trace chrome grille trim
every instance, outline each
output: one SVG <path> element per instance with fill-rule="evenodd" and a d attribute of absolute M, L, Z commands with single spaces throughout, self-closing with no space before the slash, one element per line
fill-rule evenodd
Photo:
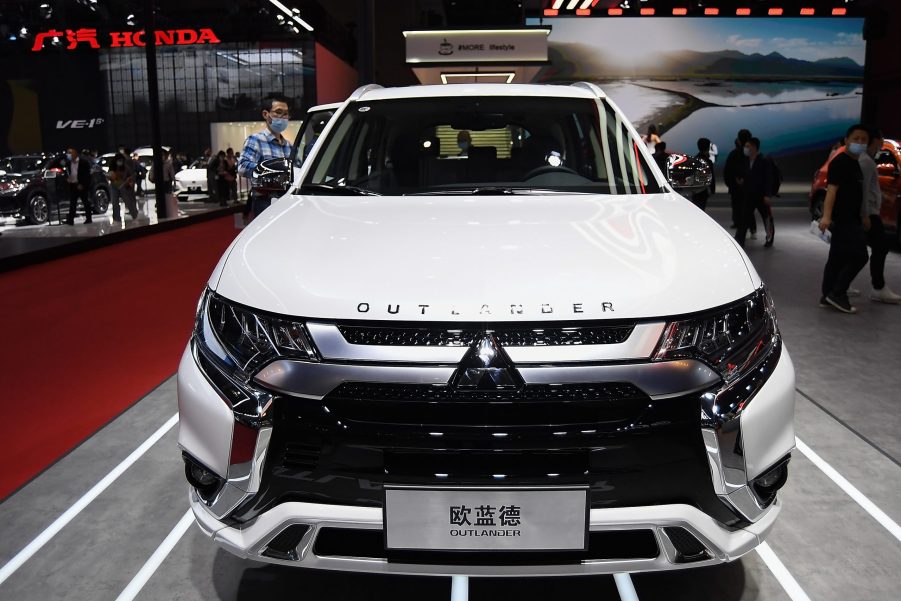
<path fill-rule="evenodd" d="M 312 321 L 307 323 L 307 328 L 321 356 L 326 360 L 447 364 L 456 364 L 462 360 L 473 340 L 481 336 L 481 332 L 474 334 L 472 329 L 462 329 L 452 345 L 406 345 L 354 344 L 347 341 L 338 325 Z M 624 327 L 630 330 L 630 335 L 623 342 L 599 344 L 537 344 L 533 346 L 508 346 L 501 343 L 513 363 L 561 363 L 646 359 L 651 356 L 665 327 L 664 321 Z M 454 330 L 431 328 L 425 334 L 435 333 L 440 339 Z M 571 334 L 579 328 L 550 328 L 546 331 L 565 331 Z M 505 334 L 498 330 L 499 341 L 505 337 L 510 340 L 509 331 Z M 570 342 L 578 338 L 573 335 L 564 338 Z M 513 336 L 512 339 L 523 339 L 523 336 Z M 543 340 L 537 334 L 535 340 Z M 484 331 L 495 331 L 487 327 Z"/>
<path fill-rule="evenodd" d="M 345 382 L 447 385 L 455 371 L 455 367 L 365 365 L 314 363 L 285 359 L 272 362 L 254 378 L 257 383 L 273 391 L 294 396 L 319 400 Z M 557 384 L 612 383 L 623 382 L 633 384 L 655 400 L 685 395 L 710 387 L 721 380 L 718 375 L 699 361 L 689 360 L 596 366 L 521 367 L 519 371 L 527 384 Z"/>

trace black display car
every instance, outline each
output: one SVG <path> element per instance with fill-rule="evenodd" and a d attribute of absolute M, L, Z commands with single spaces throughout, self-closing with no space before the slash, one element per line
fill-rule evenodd
<path fill-rule="evenodd" d="M 67 163 L 64 152 L 55 154 L 33 154 L 12 156 L 0 159 L 0 215 L 21 217 L 31 224 L 47 223 L 58 202 L 62 213 L 68 211 L 69 191 L 66 175 Z M 92 169 L 92 185 L 91 196 L 94 214 L 104 214 L 110 205 L 110 187 L 109 180 L 100 167 L 95 165 Z"/>

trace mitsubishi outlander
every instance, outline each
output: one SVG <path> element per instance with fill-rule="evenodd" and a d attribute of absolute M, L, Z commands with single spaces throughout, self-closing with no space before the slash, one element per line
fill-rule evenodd
<path fill-rule="evenodd" d="M 216 267 L 199 302 L 196 325 L 178 371 L 181 444 L 191 506 L 200 528 L 224 549 L 253 560 L 313 568 L 388 573 L 494 576 L 570 575 L 674 569 L 733 561 L 761 544 L 775 523 L 793 442 L 794 374 L 766 287 L 733 237 L 673 189 L 620 109 L 593 83 L 570 85 L 455 85 L 360 89 L 339 107 L 302 161 L 275 160 L 259 168 L 257 187 L 285 193 L 238 236 Z"/>

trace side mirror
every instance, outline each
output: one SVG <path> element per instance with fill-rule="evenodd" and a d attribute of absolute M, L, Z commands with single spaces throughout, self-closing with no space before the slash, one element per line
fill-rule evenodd
<path fill-rule="evenodd" d="M 282 158 L 273 158 L 261 161 L 253 172 L 251 179 L 251 186 L 254 191 L 262 194 L 271 195 L 280 195 L 285 193 L 290 186 L 292 175 L 289 160 Z"/>
<path fill-rule="evenodd" d="M 667 180 L 674 189 L 681 194 L 692 194 L 700 192 L 709 187 L 713 179 L 713 173 L 707 162 L 690 156 L 679 154 L 672 154 L 668 156 L 667 169 Z"/>

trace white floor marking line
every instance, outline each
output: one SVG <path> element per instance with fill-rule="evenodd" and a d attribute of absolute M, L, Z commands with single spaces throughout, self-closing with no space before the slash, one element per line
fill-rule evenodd
<path fill-rule="evenodd" d="M 853 485 L 828 463 L 802 441 L 796 437 L 796 445 L 799 450 L 837 485 L 878 522 L 895 537 L 897 541 L 901 542 L 901 527 Z"/>
<path fill-rule="evenodd" d="M 171 429 L 178 421 L 178 414 L 175 414 L 108 474 L 88 491 L 0 569 L 0 586 L 4 582 L 34 555 L 64 527 L 94 500 Z"/>
<path fill-rule="evenodd" d="M 628 573 L 614 573 L 614 579 L 621 601 L 639 601 L 632 579 Z"/>
<path fill-rule="evenodd" d="M 193 511 L 189 509 L 136 574 L 132 580 L 117 598 L 116 601 L 131 601 L 135 598 L 189 528 L 194 521 Z"/>
<path fill-rule="evenodd" d="M 756 549 L 758 553 L 792 601 L 810 601 L 809 597 L 801 587 L 785 566 L 772 550 L 766 542 L 762 542 Z"/>
<path fill-rule="evenodd" d="M 469 576 L 452 576 L 451 601 L 469 601 Z"/>

